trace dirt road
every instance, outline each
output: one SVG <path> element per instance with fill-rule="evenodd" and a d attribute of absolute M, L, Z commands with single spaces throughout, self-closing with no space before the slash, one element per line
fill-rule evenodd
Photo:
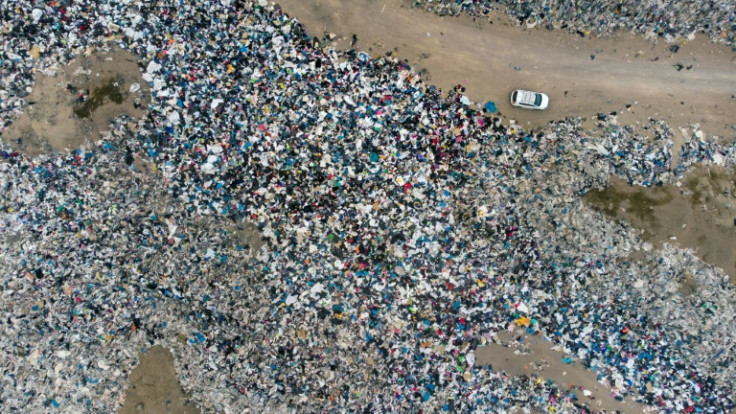
<path fill-rule="evenodd" d="M 390 51 L 419 70 L 428 70 L 431 82 L 446 91 L 458 84 L 466 86 L 468 98 L 477 102 L 495 101 L 500 112 L 528 127 L 539 126 L 569 116 L 589 116 L 601 112 L 622 111 L 628 103 L 631 108 L 619 117 L 621 122 L 634 123 L 649 116 L 668 119 L 672 127 L 698 122 L 706 132 L 732 139 L 736 136 L 733 116 L 736 112 L 736 53 L 726 46 L 712 44 L 702 37 L 682 45 L 677 53 L 671 52 L 664 40 L 654 45 L 639 36 L 621 34 L 611 39 L 597 39 L 538 28 L 523 30 L 511 25 L 508 18 L 499 14 L 481 20 L 468 17 L 440 17 L 410 7 L 410 2 L 399 0 L 279 0 L 279 5 L 291 16 L 297 17 L 311 34 L 321 37 L 325 31 L 337 34 L 336 45 L 343 50 L 351 45 L 353 33 L 357 36 L 356 48 L 368 52 L 373 56 Z M 510 92 L 517 87 L 547 92 L 551 100 L 549 109 L 542 113 L 514 108 L 508 103 Z M 679 71 L 673 66 L 679 63 L 684 67 Z"/>

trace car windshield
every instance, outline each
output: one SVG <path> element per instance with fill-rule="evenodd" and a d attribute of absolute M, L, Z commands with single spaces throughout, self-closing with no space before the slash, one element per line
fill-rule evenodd
<path fill-rule="evenodd" d="M 537 93 L 535 98 L 535 102 L 534 102 L 536 106 L 541 106 L 542 100 L 542 95 Z"/>

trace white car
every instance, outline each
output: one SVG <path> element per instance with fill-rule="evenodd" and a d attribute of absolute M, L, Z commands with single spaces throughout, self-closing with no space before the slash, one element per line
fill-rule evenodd
<path fill-rule="evenodd" d="M 543 110 L 547 108 L 549 101 L 549 97 L 544 93 L 521 90 L 515 90 L 511 95 L 511 104 L 518 107 L 533 109 Z"/>

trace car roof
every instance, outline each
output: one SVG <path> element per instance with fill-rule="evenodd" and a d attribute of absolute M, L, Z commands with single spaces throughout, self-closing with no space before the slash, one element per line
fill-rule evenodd
<path fill-rule="evenodd" d="M 517 98 L 517 102 L 520 103 L 528 105 L 535 105 L 536 93 L 534 92 L 522 90 L 518 90 Z"/>

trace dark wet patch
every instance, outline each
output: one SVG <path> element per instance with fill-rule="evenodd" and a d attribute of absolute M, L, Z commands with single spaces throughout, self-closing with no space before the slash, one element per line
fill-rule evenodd
<path fill-rule="evenodd" d="M 121 80 L 114 78 L 110 78 L 101 85 L 97 87 L 92 91 L 87 99 L 82 103 L 74 106 L 73 112 L 80 118 L 89 118 L 95 110 L 106 103 L 106 99 L 120 105 L 124 101 L 125 97 L 124 92 L 120 90 Z"/>
<path fill-rule="evenodd" d="M 688 273 L 679 281 L 680 285 L 678 292 L 683 295 L 686 296 L 692 295 L 697 289 L 697 282 L 693 276 L 689 273 Z"/>
<path fill-rule="evenodd" d="M 736 216 L 732 207 L 736 204 L 736 174 L 733 170 L 711 165 L 694 165 L 687 176 L 682 178 L 678 183 L 654 188 L 646 188 L 630 186 L 623 180 L 612 178 L 609 187 L 601 191 L 590 191 L 583 199 L 592 208 L 618 220 L 626 221 L 633 227 L 639 230 L 641 239 L 653 243 L 657 246 L 667 243 L 681 247 L 693 249 L 702 260 L 720 267 L 731 276 L 731 280 L 736 284 L 736 265 L 733 259 L 736 246 Z M 694 288 L 685 281 L 680 281 L 686 285 L 681 292 L 686 295 Z"/>
<path fill-rule="evenodd" d="M 714 168 L 709 170 L 700 166 L 697 170 L 700 174 L 690 176 L 685 182 L 686 189 L 691 192 L 690 201 L 693 206 L 711 203 L 714 197 L 720 195 L 728 197 L 734 197 L 733 188 L 736 181 L 736 172 L 728 173 L 722 170 Z"/>
<path fill-rule="evenodd" d="M 620 185 L 612 185 L 603 190 L 594 190 L 589 192 L 585 195 L 585 199 L 594 208 L 612 217 L 617 218 L 623 207 L 626 211 L 642 220 L 653 225 L 656 223 L 656 218 L 654 208 L 666 204 L 672 200 L 672 195 L 660 188 L 649 189 L 639 188 L 622 189 Z"/>

